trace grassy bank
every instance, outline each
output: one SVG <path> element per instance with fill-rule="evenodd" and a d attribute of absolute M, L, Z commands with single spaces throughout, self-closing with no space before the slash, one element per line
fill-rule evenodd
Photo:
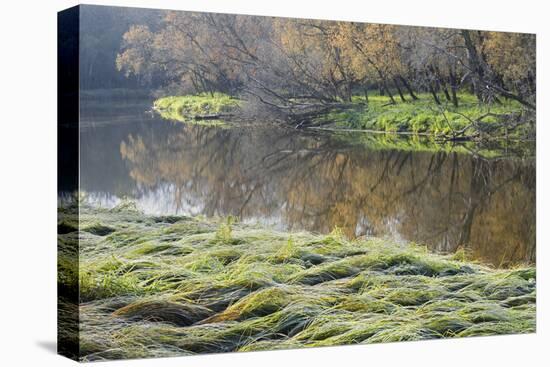
<path fill-rule="evenodd" d="M 434 135 L 448 134 L 462 129 L 471 123 L 470 119 L 475 120 L 489 112 L 497 114 L 521 113 L 521 105 L 514 101 L 508 100 L 502 101 L 502 104 L 480 105 L 474 95 L 462 93 L 458 96 L 460 103 L 457 109 L 449 102 L 444 102 L 440 105 L 435 104 L 431 95 L 424 93 L 418 95 L 418 100 L 404 102 L 396 100 L 396 104 L 388 104 L 388 97 L 380 96 L 370 96 L 368 106 L 363 96 L 353 96 L 353 103 L 357 108 L 340 111 L 333 111 L 319 120 L 320 123 L 332 122 L 335 127 L 353 129 L 365 129 L 392 132 L 410 132 Z M 489 116 L 482 120 L 489 127 L 496 122 L 496 116 Z M 517 131 L 518 135 L 526 131 Z M 495 134 L 502 132 L 491 132 Z"/>
<path fill-rule="evenodd" d="M 69 217 L 77 208 L 63 209 L 65 219 L 59 225 L 61 248 L 68 246 L 79 236 L 80 240 L 80 270 L 61 258 L 61 289 L 80 287 L 81 352 L 83 360 L 152 357 L 187 354 L 323 346 L 531 332 L 535 331 L 535 269 L 530 267 L 507 270 L 494 270 L 465 261 L 465 254 L 441 256 L 428 253 L 424 247 L 413 245 L 402 246 L 382 239 L 346 240 L 337 229 L 327 236 L 303 232 L 284 233 L 258 226 L 235 223 L 232 219 L 216 220 L 170 216 L 145 216 L 129 203 L 111 210 L 82 207 L 80 229 Z"/>
<path fill-rule="evenodd" d="M 197 123 L 201 122 L 206 124 L 213 125 L 223 123 L 223 119 L 236 110 L 240 104 L 239 100 L 233 98 L 228 95 L 220 93 L 209 94 L 203 93 L 203 94 L 179 96 L 170 96 L 160 98 L 154 101 L 154 109 L 158 111 L 163 118 L 184 122 Z"/>
<path fill-rule="evenodd" d="M 351 108 L 337 109 L 316 118 L 312 124 L 338 129 L 373 130 L 387 132 L 406 132 L 431 137 L 448 136 L 463 129 L 479 119 L 485 138 L 508 138 L 525 140 L 525 138 L 534 136 L 534 124 L 521 124 L 507 130 L 500 123 L 498 115 L 518 115 L 522 113 L 522 107 L 517 101 L 503 100 L 500 104 L 496 103 L 480 105 L 474 95 L 466 93 L 458 93 L 459 107 L 455 107 L 449 102 L 443 100 L 441 105 L 436 105 L 431 95 L 427 93 L 417 94 L 418 99 L 414 101 L 409 98 L 406 103 L 397 99 L 395 104 L 389 104 L 386 96 L 370 96 L 367 104 L 364 97 L 359 95 L 353 96 Z M 240 101 L 222 93 L 214 93 L 213 95 L 205 94 L 163 97 L 154 102 L 154 107 L 164 118 L 183 122 L 216 125 L 231 117 L 238 122 Z"/>

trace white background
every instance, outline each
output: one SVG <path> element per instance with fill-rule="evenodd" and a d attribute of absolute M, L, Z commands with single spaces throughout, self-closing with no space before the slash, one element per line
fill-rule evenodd
<path fill-rule="evenodd" d="M 78 3 L 64 0 L 30 1 L 1 1 L 0 38 L 0 196 L 0 365 L 61 366 L 75 363 L 55 354 L 56 318 L 56 12 Z M 549 14 L 544 1 L 420 0 L 334 0 L 330 1 L 312 0 L 243 0 L 131 1 L 90 1 L 95 4 L 132 6 L 345 20 L 530 32 L 537 33 L 538 96 L 537 127 L 537 194 L 538 322 L 536 335 L 506 336 L 372 345 L 269 352 L 239 353 L 165 359 L 109 362 L 113 366 L 275 366 L 336 366 L 347 365 L 465 366 L 548 366 L 550 342 L 548 287 L 550 262 L 547 224 L 549 220 L 549 176 L 547 167 L 550 145 L 548 113 L 549 95 Z"/>

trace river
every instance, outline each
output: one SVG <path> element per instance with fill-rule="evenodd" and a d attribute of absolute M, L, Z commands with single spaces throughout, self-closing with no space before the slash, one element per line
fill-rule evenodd
<path fill-rule="evenodd" d="M 80 186 L 92 204 L 111 207 L 126 199 L 131 199 L 146 213 L 168 215 L 234 216 L 245 222 L 263 224 L 282 230 L 305 230 L 326 234 L 338 226 L 348 237 L 369 236 L 387 237 L 402 243 L 413 242 L 426 245 L 433 251 L 448 253 L 463 249 L 474 259 L 499 267 L 535 262 L 535 157 L 510 153 L 486 157 L 468 153 L 464 150 L 406 149 L 386 147 L 378 141 L 357 137 L 363 133 L 348 134 L 285 129 L 264 123 L 234 127 L 192 125 L 165 120 L 149 112 L 151 100 L 119 101 L 84 100 L 81 105 L 80 136 Z"/>

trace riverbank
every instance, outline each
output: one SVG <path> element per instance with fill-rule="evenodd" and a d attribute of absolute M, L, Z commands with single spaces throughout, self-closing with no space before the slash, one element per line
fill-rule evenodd
<path fill-rule="evenodd" d="M 70 246 L 78 236 L 80 240 L 80 268 L 76 269 L 68 262 L 60 258 L 61 289 L 80 287 L 81 355 L 83 360 L 154 357 L 188 354 L 290 348 L 533 332 L 535 328 L 535 267 L 496 270 L 468 261 L 465 253 L 443 256 L 430 253 L 420 245 L 399 245 L 390 241 L 376 238 L 349 241 L 337 229 L 326 236 L 304 232 L 279 232 L 262 226 L 239 223 L 231 218 L 217 220 L 176 216 L 147 216 L 138 211 L 129 202 L 110 210 L 81 206 L 80 211 L 80 231 L 71 216 L 76 213 L 77 207 L 61 209 L 63 220 L 59 225 L 60 247 Z"/>
<path fill-rule="evenodd" d="M 490 158 L 496 158 L 505 156 L 528 157 L 534 156 L 534 125 L 510 123 L 511 129 L 497 123 L 499 115 L 518 116 L 523 112 L 518 102 L 507 101 L 501 105 L 480 106 L 474 96 L 469 94 L 459 94 L 460 107 L 456 108 L 448 103 L 438 107 L 434 104 L 431 96 L 426 94 L 418 94 L 416 101 L 400 102 L 389 106 L 387 97 L 371 96 L 367 107 L 363 96 L 354 96 L 352 104 L 353 108 L 334 110 L 318 118 L 312 123 L 305 126 L 309 130 L 329 133 L 352 144 L 363 144 L 372 149 L 395 149 L 407 151 L 450 152 L 458 152 Z M 154 108 L 162 118 L 196 125 L 219 126 L 235 125 L 242 119 L 240 107 L 245 102 L 220 93 L 164 97 L 154 101 Z M 472 129 L 465 129 L 471 124 L 471 120 L 485 115 L 478 127 L 485 131 L 484 136 L 471 138 L 476 132 Z M 453 136 L 457 131 L 462 131 L 463 135 Z"/>
<path fill-rule="evenodd" d="M 367 103 L 364 96 L 353 96 L 352 101 L 343 108 L 333 109 L 316 117 L 309 123 L 301 123 L 299 127 L 321 127 L 336 130 L 351 130 L 409 134 L 416 136 L 423 136 L 444 141 L 453 140 L 491 140 L 500 139 L 522 141 L 534 138 L 534 122 L 519 123 L 520 119 L 534 119 L 534 117 L 524 117 L 522 107 L 518 102 L 510 100 L 480 105 L 474 95 L 466 93 L 458 93 L 459 104 L 457 108 L 450 102 L 442 100 L 441 104 L 436 104 L 429 93 L 416 94 L 417 99 L 390 103 L 387 96 L 370 96 Z M 225 119 L 239 120 L 239 108 L 243 102 L 221 93 L 207 94 L 163 97 L 154 101 L 154 107 L 163 118 L 191 123 L 204 123 L 209 125 L 222 124 Z"/>
<path fill-rule="evenodd" d="M 197 123 L 204 122 L 208 125 L 218 125 L 223 124 L 223 120 L 232 116 L 239 108 L 241 101 L 225 94 L 219 93 L 210 94 L 204 93 L 203 94 L 179 96 L 169 96 L 160 98 L 154 101 L 153 107 L 163 118 L 171 120 L 190 123 Z"/>
<path fill-rule="evenodd" d="M 454 107 L 451 102 L 442 102 L 439 106 L 434 102 L 431 95 L 423 93 L 417 95 L 418 100 L 397 101 L 393 104 L 388 104 L 388 98 L 383 96 L 370 96 L 367 104 L 363 96 L 354 96 L 352 104 L 356 107 L 344 110 L 335 110 L 318 119 L 317 123 L 321 125 L 329 125 L 337 128 L 350 129 L 372 130 L 390 132 L 407 132 L 435 137 L 442 136 L 449 136 L 457 132 L 462 131 L 466 137 L 474 131 L 472 124 L 478 124 L 478 129 L 485 133 L 487 138 L 524 138 L 533 132 L 531 124 L 523 124 L 516 126 L 516 121 L 509 121 L 501 126 L 502 120 L 511 120 L 519 117 L 522 112 L 522 108 L 520 104 L 514 101 L 508 100 L 501 101 L 501 105 L 496 103 L 480 105 L 475 96 L 467 93 L 461 93 L 457 96 L 460 102 L 458 107 Z M 471 131 L 463 131 L 468 129 L 471 125 Z"/>

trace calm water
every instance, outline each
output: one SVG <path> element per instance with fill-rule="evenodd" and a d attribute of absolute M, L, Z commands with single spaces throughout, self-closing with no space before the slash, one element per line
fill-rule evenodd
<path fill-rule="evenodd" d="M 146 213 L 218 216 L 236 215 L 246 222 L 259 222 L 284 230 L 307 230 L 326 233 L 338 226 L 349 236 L 387 236 L 399 241 L 411 241 L 426 244 L 435 251 L 450 252 L 465 247 L 479 260 L 499 266 L 535 261 L 535 158 L 509 157 L 489 160 L 462 153 L 424 152 L 378 149 L 357 143 L 345 136 L 326 133 L 307 133 L 270 127 L 216 128 L 173 123 L 144 112 L 151 107 L 150 101 L 131 102 L 84 102 L 81 111 L 81 185 L 95 205 L 114 206 L 123 198 L 132 198 Z"/>

